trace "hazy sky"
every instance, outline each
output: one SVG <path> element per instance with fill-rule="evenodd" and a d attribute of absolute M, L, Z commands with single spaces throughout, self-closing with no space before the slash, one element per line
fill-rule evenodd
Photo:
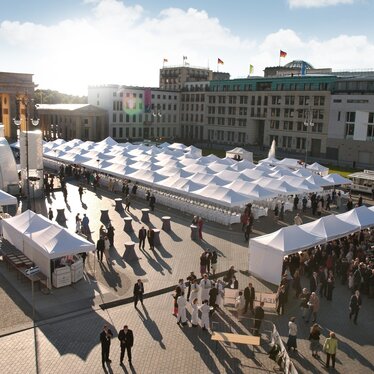
<path fill-rule="evenodd" d="M 180 65 L 184 55 L 190 65 L 217 68 L 217 57 L 225 62 L 219 71 L 227 71 L 234 77 L 248 76 L 249 63 L 253 65 L 255 75 L 262 75 L 264 67 L 278 65 L 280 48 L 287 52 L 287 57 L 281 60 L 283 64 L 296 59 L 306 60 L 316 67 L 331 67 L 335 69 L 355 69 L 374 68 L 374 28 L 372 18 L 374 11 L 374 0 L 198 0 L 80 0 L 0 0 L 0 71 L 26 72 L 35 74 L 34 81 L 42 88 L 56 89 L 66 93 L 87 94 L 87 85 L 113 83 L 144 86 L 157 86 L 159 73 L 164 57 L 169 61 L 166 65 Z"/>

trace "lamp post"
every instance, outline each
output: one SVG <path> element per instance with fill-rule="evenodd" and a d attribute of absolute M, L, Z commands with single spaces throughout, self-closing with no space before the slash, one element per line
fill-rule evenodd
<path fill-rule="evenodd" d="M 13 119 L 14 124 L 20 129 L 19 133 L 21 134 L 21 127 L 20 105 L 23 104 L 25 108 L 25 117 L 26 147 L 26 178 L 27 200 L 27 209 L 31 209 L 30 188 L 29 163 L 29 133 L 28 135 L 29 129 L 29 122 L 31 122 L 34 127 L 38 126 L 39 122 L 39 118 L 37 116 L 37 109 L 35 105 L 34 99 L 30 98 L 26 95 L 21 98 L 17 98 L 16 103 L 17 112 L 16 113 L 16 118 Z M 20 146 L 21 148 L 21 141 Z"/>
<path fill-rule="evenodd" d="M 304 122 L 304 126 L 306 126 L 306 135 L 305 154 L 305 169 L 307 166 L 308 146 L 309 134 L 308 130 L 310 126 L 311 128 L 315 125 L 312 121 L 312 113 L 311 109 L 309 109 L 306 115 Z"/>

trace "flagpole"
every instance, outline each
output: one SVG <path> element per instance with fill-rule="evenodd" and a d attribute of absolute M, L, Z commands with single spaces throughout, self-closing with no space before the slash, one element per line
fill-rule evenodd
<path fill-rule="evenodd" d="M 217 72 L 219 72 L 219 64 L 217 62 Z"/>

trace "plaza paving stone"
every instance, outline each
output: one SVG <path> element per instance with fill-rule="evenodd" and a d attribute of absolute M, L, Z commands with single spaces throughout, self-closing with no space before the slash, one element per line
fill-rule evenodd
<path fill-rule="evenodd" d="M 199 329 L 179 328 L 172 314 L 172 299 L 169 293 L 144 300 L 148 311 L 137 312 L 131 304 L 102 311 L 99 305 L 105 302 L 131 297 L 133 284 L 140 277 L 145 283 L 146 292 L 160 290 L 176 284 L 179 278 L 185 278 L 193 269 L 198 275 L 199 267 L 199 257 L 203 249 L 216 248 L 219 254 L 218 272 L 227 270 L 231 265 L 235 265 L 240 286 L 244 288 L 251 279 L 257 291 L 275 290 L 273 286 L 248 276 L 248 246 L 238 224 L 228 228 L 209 222 L 204 225 L 204 241 L 200 243 L 191 241 L 189 225 L 192 217 L 156 203 L 156 210 L 151 215 L 151 225 L 161 229 L 161 217 L 166 214 L 172 217 L 172 233 L 161 232 L 161 246 L 151 253 L 146 242 L 146 251 L 136 251 L 140 261 L 128 264 L 123 259 L 124 243 L 130 239 L 138 240 L 123 231 L 123 214 L 114 211 L 114 198 L 119 195 L 99 189 L 96 194 L 89 190 L 83 195 L 83 205 L 79 200 L 76 184 L 68 184 L 68 205 L 63 202 L 61 191 L 57 192 L 44 204 L 39 202 L 36 207 L 38 212 L 46 213 L 50 204 L 53 209 L 65 207 L 68 229 L 75 230 L 75 213 L 86 213 L 90 219 L 93 241 L 97 241 L 100 224 L 100 209 L 109 209 L 109 215 L 115 230 L 115 249 L 111 249 L 113 266 L 99 265 L 94 256 L 90 255 L 86 264 L 85 280 L 66 288 L 55 290 L 49 296 L 36 291 L 35 302 L 38 323 L 35 329 L 21 330 L 30 323 L 31 292 L 28 284 L 17 281 L 15 274 L 10 272 L 1 264 L 1 271 L 7 283 L 1 283 L 0 299 L 8 317 L 0 326 L 1 373 L 61 373 L 70 372 L 91 373 L 102 372 L 98 336 L 104 323 L 109 323 L 117 331 L 127 322 L 135 332 L 134 369 L 118 367 L 119 353 L 117 339 L 113 340 L 112 355 L 113 363 L 107 372 L 168 373 L 210 373 L 256 373 L 271 372 L 274 366 L 265 353 L 266 344 L 253 357 L 250 349 L 242 347 L 218 347 L 210 342 L 209 336 Z M 358 327 L 351 324 L 347 317 L 349 292 L 346 287 L 338 285 L 334 292 L 334 301 L 330 304 L 322 299 L 318 321 L 324 329 L 324 336 L 330 328 L 338 334 L 340 345 L 337 364 L 337 373 L 373 373 L 374 342 L 373 329 L 374 302 L 364 297 L 364 305 L 360 313 Z M 298 316 L 299 334 L 299 355 L 291 354 L 300 373 L 309 372 L 317 373 L 325 371 L 317 360 L 311 357 L 308 347 L 308 326 L 301 320 L 297 300 L 291 299 L 284 316 L 278 316 L 272 311 L 267 311 L 265 319 L 275 322 L 282 336 L 286 339 L 288 318 L 293 315 Z M 287 211 L 284 222 L 276 222 L 271 215 L 257 220 L 254 227 L 254 235 L 271 232 L 292 222 L 294 214 Z M 217 320 L 228 319 L 231 327 L 246 332 L 250 327 L 248 319 L 237 320 L 227 309 L 226 314 L 215 316 Z M 132 202 L 135 209 L 131 212 L 135 233 L 142 227 L 140 209 L 147 206 L 145 200 L 139 197 Z M 309 210 L 303 217 L 304 222 L 314 219 Z M 265 330 L 262 338 L 266 341 L 267 335 Z M 21 332 L 4 335 L 15 330 Z"/>

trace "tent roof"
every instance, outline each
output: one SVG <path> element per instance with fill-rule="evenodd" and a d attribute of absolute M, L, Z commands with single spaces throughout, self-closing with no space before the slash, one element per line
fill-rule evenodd
<path fill-rule="evenodd" d="M 367 228 L 373 226 L 374 226 L 374 209 L 372 210 L 368 208 L 365 206 L 361 206 L 359 207 L 351 210 L 336 216 L 338 219 L 361 227 L 361 229 Z"/>
<path fill-rule="evenodd" d="M 245 149 L 238 147 L 235 148 L 231 150 L 227 151 L 226 150 L 226 154 L 232 154 L 241 155 L 251 153 L 251 152 L 245 150 Z"/>
<path fill-rule="evenodd" d="M 266 248 L 266 247 L 270 247 L 274 249 L 282 252 L 286 255 L 288 253 L 290 254 L 299 251 L 313 247 L 324 242 L 325 241 L 322 237 L 316 236 L 307 232 L 303 230 L 299 226 L 293 225 L 295 226 L 288 226 L 270 234 L 264 235 L 263 236 L 251 239 L 251 244 L 255 243 Z"/>
<path fill-rule="evenodd" d="M 307 181 L 322 187 L 326 186 L 330 186 L 334 185 L 334 184 L 328 181 L 324 178 L 316 174 L 314 174 L 306 178 Z"/>
<path fill-rule="evenodd" d="M 61 257 L 95 250 L 95 245 L 89 242 L 76 234 L 71 233 L 62 227 L 51 223 L 50 226 L 42 230 L 35 232 L 29 239 L 38 245 L 38 249 L 42 251 L 44 255 L 52 259 Z"/>
<path fill-rule="evenodd" d="M 17 198 L 0 189 L 0 206 L 11 205 L 17 204 Z"/>
<path fill-rule="evenodd" d="M 352 181 L 346 178 L 345 178 L 338 174 L 332 173 L 334 174 L 328 174 L 327 176 L 323 177 L 323 179 L 333 184 L 334 185 L 341 185 L 352 184 Z"/>
<path fill-rule="evenodd" d="M 348 235 L 357 231 L 360 230 L 360 226 L 349 223 L 339 219 L 338 216 L 333 215 L 329 215 L 321 218 L 315 221 L 305 224 L 298 226 L 303 230 L 314 235 L 322 237 L 328 241 L 336 239 L 345 235 Z"/>
<path fill-rule="evenodd" d="M 325 172 L 329 170 L 329 168 L 325 167 L 324 166 L 319 164 L 319 163 L 316 162 L 310 165 L 307 165 L 307 169 L 315 170 L 319 172 Z"/>

